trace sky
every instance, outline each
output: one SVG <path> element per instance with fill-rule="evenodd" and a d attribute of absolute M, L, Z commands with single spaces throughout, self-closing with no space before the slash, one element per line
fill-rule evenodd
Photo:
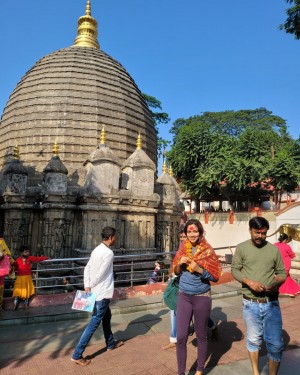
<path fill-rule="evenodd" d="M 288 4 L 283 0 L 103 0 L 91 0 L 92 15 L 98 22 L 98 39 L 101 49 L 122 64 L 141 90 L 161 101 L 163 111 L 169 114 L 170 124 L 160 126 L 160 135 L 166 139 L 172 140 L 169 130 L 176 119 L 199 115 L 204 112 L 249 109 L 264 107 L 286 120 L 289 132 L 295 138 L 299 138 L 300 108 L 299 88 L 300 84 L 300 41 L 278 29 L 279 25 L 285 21 Z M 0 94 L 0 113 L 2 114 L 10 95 L 22 77 L 42 57 L 57 50 L 72 45 L 77 34 L 77 21 L 85 12 L 86 0 L 0 0 L 1 23 Z"/>

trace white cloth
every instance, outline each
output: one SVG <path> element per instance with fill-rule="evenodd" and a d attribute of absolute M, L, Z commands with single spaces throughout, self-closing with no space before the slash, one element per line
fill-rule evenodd
<path fill-rule="evenodd" d="M 99 301 L 105 298 L 112 298 L 114 291 L 113 259 L 114 257 L 113 251 L 103 243 L 101 243 L 92 251 L 91 256 L 84 270 L 84 284 L 85 288 L 91 288 L 91 292 L 96 294 L 96 301 Z"/>

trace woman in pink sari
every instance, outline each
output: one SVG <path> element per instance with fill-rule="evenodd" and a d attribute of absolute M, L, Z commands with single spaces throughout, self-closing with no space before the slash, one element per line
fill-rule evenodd
<path fill-rule="evenodd" d="M 278 242 L 274 243 L 274 244 L 279 250 L 281 254 L 284 264 L 286 271 L 287 277 L 285 282 L 280 286 L 279 290 L 279 294 L 281 295 L 285 295 L 293 297 L 300 293 L 300 286 L 296 281 L 292 279 L 290 275 L 291 261 L 295 256 L 295 254 L 289 245 L 287 244 L 288 240 L 288 235 L 284 233 L 279 236 Z"/>

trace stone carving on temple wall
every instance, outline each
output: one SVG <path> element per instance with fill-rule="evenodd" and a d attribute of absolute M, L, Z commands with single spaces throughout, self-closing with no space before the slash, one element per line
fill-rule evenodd
<path fill-rule="evenodd" d="M 6 218 L 5 229 L 5 231 L 6 237 L 11 240 L 6 242 L 10 243 L 9 244 L 10 250 L 12 251 L 13 255 L 19 255 L 19 250 L 21 246 L 25 244 L 29 246 L 28 239 L 28 229 L 29 223 L 25 220 L 27 219 L 10 218 Z"/>
<path fill-rule="evenodd" d="M 49 173 L 45 176 L 44 187 L 45 191 L 50 191 L 55 193 L 64 192 L 67 190 L 67 177 L 65 174 L 53 173 Z"/>
<path fill-rule="evenodd" d="M 66 232 L 65 224 L 63 220 L 59 220 L 55 225 L 54 232 L 55 236 L 54 245 L 54 250 L 55 258 L 60 258 L 64 257 L 66 242 L 66 235 L 65 230 Z"/>
<path fill-rule="evenodd" d="M 9 174 L 5 176 L 4 182 L 5 192 L 17 194 L 25 194 L 26 192 L 27 180 L 27 176 L 25 175 L 13 174 Z"/>

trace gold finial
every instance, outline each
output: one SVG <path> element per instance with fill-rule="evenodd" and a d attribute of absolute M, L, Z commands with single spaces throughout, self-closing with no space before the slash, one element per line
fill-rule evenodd
<path fill-rule="evenodd" d="M 165 148 L 162 154 L 163 158 L 163 162 L 162 171 L 163 173 L 167 173 L 166 157 L 166 151 Z"/>
<path fill-rule="evenodd" d="M 137 148 L 138 150 L 142 149 L 142 141 L 140 133 L 138 135 L 136 146 L 137 144 Z"/>
<path fill-rule="evenodd" d="M 55 141 L 53 145 L 53 150 L 52 148 L 53 155 L 58 156 L 59 152 L 59 147 L 57 141 Z"/>
<path fill-rule="evenodd" d="M 167 168 L 166 161 L 164 160 L 162 169 L 163 173 L 167 174 Z"/>
<path fill-rule="evenodd" d="M 90 0 L 87 0 L 86 10 L 86 14 L 87 16 L 91 16 L 91 7 Z"/>
<path fill-rule="evenodd" d="M 90 0 L 87 0 L 86 11 L 85 15 L 80 17 L 78 20 L 78 34 L 74 42 L 74 46 L 92 47 L 95 48 L 100 49 L 100 46 L 97 39 L 98 34 L 97 27 L 97 22 L 91 15 L 91 4 Z"/>
<path fill-rule="evenodd" d="M 106 131 L 105 133 L 104 125 L 101 131 L 100 141 L 101 142 L 99 143 L 104 145 L 106 141 Z"/>
<path fill-rule="evenodd" d="M 16 144 L 13 149 L 13 159 L 18 160 L 20 159 L 20 153 L 19 146 Z"/>
<path fill-rule="evenodd" d="M 169 174 L 172 178 L 173 176 L 173 170 L 171 165 L 169 168 Z"/>

